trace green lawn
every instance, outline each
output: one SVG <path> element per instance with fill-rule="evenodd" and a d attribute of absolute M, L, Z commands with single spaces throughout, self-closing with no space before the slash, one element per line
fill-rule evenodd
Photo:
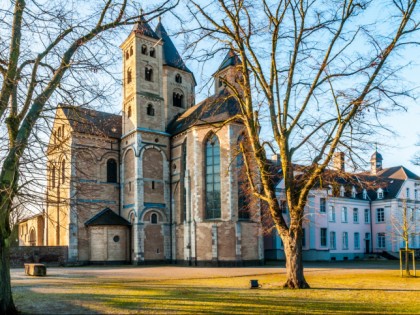
<path fill-rule="evenodd" d="M 267 269 L 267 273 L 254 276 L 217 277 L 177 279 L 146 278 L 136 272 L 148 269 L 144 267 L 129 267 L 132 273 L 119 277 L 117 267 L 114 273 L 105 275 L 96 273 L 96 269 L 89 273 L 87 268 L 71 268 L 74 273 L 60 275 L 60 269 L 45 278 L 32 278 L 24 276 L 18 271 L 14 272 L 13 283 L 15 303 L 23 313 L 55 314 L 132 313 L 185 313 L 264 314 L 273 313 L 310 314 L 420 314 L 420 278 L 401 278 L 395 266 L 378 269 L 363 269 L 361 262 L 353 269 L 351 263 L 327 265 L 327 268 L 314 267 L 306 269 L 306 277 L 312 288 L 307 290 L 294 290 L 282 289 L 281 285 L 285 280 L 284 269 L 279 269 L 278 273 L 273 274 L 273 269 Z M 262 287 L 254 290 L 249 289 L 249 279 L 258 279 Z M 185 274 L 185 268 L 173 267 L 162 268 L 173 268 L 174 273 L 181 269 Z M 83 274 L 77 274 L 77 269 L 84 270 Z M 196 269 L 190 268 L 192 273 Z M 156 267 L 154 271 L 158 274 Z"/>

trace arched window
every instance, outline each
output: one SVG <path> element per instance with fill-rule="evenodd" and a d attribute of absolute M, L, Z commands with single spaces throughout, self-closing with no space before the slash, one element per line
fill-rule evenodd
<path fill-rule="evenodd" d="M 147 66 L 146 68 L 145 66 L 145 80 L 148 81 L 153 81 L 153 70 L 152 68 Z"/>
<path fill-rule="evenodd" d="M 176 82 L 178 83 L 182 83 L 182 78 L 180 74 L 176 74 L 175 79 Z"/>
<path fill-rule="evenodd" d="M 238 180 L 238 218 L 246 220 L 250 219 L 250 215 L 248 206 L 247 193 L 246 185 L 247 185 L 246 171 L 245 169 L 243 152 L 241 152 L 240 143 L 244 144 L 245 140 L 244 134 L 241 134 L 238 138 L 237 142 L 238 150 L 238 154 L 236 160 L 236 164 Z"/>
<path fill-rule="evenodd" d="M 129 58 L 129 51 L 127 50 L 125 54 L 125 57 L 127 61 Z"/>
<path fill-rule="evenodd" d="M 149 53 L 150 57 L 155 57 L 155 50 L 152 46 L 152 48 L 150 48 L 150 52 Z"/>
<path fill-rule="evenodd" d="M 130 50 L 130 56 L 134 55 L 133 54 L 133 48 L 131 45 Z"/>
<path fill-rule="evenodd" d="M 151 216 L 151 223 L 153 224 L 157 224 L 158 222 L 158 217 L 156 213 L 152 213 Z"/>
<path fill-rule="evenodd" d="M 127 82 L 128 84 L 132 82 L 132 72 L 131 68 L 128 68 L 127 71 Z"/>
<path fill-rule="evenodd" d="M 36 233 L 34 228 L 32 228 L 30 232 L 29 239 L 30 246 L 36 246 Z"/>
<path fill-rule="evenodd" d="M 153 106 L 152 104 L 148 104 L 147 109 L 147 115 L 152 116 L 156 115 L 155 114 L 155 111 Z"/>
<path fill-rule="evenodd" d="M 61 181 L 64 185 L 65 181 L 65 177 L 66 179 L 65 172 L 65 160 L 63 160 L 61 166 Z"/>
<path fill-rule="evenodd" d="M 132 114 L 131 106 L 128 106 L 127 114 L 128 118 L 130 118 Z"/>
<path fill-rule="evenodd" d="M 205 174 L 206 184 L 205 188 L 206 204 L 206 219 L 217 219 L 221 218 L 221 205 L 220 182 L 220 147 L 219 142 L 217 136 L 213 134 L 213 135 L 209 137 L 205 144 Z"/>
<path fill-rule="evenodd" d="M 109 159 L 107 162 L 107 182 L 110 183 L 116 183 L 117 181 L 117 162 L 114 160 L 116 159 Z"/>
<path fill-rule="evenodd" d="M 182 93 L 178 91 L 174 91 L 176 92 L 173 92 L 173 106 L 183 108 L 184 97 Z"/>
<path fill-rule="evenodd" d="M 55 181 L 56 173 L 55 175 L 56 171 L 55 166 L 52 166 L 51 173 L 51 185 L 54 189 L 55 185 Z"/>
<path fill-rule="evenodd" d="M 143 55 L 147 55 L 147 46 L 146 45 L 142 45 L 141 51 Z"/>

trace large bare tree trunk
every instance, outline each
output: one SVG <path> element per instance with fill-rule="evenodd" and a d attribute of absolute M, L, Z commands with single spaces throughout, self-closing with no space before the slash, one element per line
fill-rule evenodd
<path fill-rule="evenodd" d="M 10 230 L 1 228 L 0 231 L 0 314 L 6 314 L 4 315 L 14 314 L 18 314 L 17 310 L 14 305 L 13 300 L 11 288 L 10 273 L 10 263 L 9 259 L 10 245 Z M 2 209 L 0 210 L 1 216 L 0 218 L 2 227 L 9 226 L 8 217 L 4 217 L 6 215 L 8 216 L 8 211 Z M 4 194 L 0 194 L 0 200 L 3 204 L 5 198 Z"/>
<path fill-rule="evenodd" d="M 306 282 L 304 275 L 304 270 L 302 258 L 302 251 L 301 238 L 298 239 L 297 234 L 292 232 L 294 236 L 285 237 L 284 239 L 282 238 L 284 246 L 284 251 L 286 262 L 286 275 L 287 279 L 283 287 L 287 288 L 296 289 L 300 289 L 309 288 L 309 284 Z"/>

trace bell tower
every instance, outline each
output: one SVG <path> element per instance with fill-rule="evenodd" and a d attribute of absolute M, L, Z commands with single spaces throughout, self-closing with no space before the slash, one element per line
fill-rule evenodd
<path fill-rule="evenodd" d="M 143 128 L 161 131 L 165 130 L 162 90 L 162 41 L 145 20 L 142 16 L 136 24 L 128 37 L 120 47 L 123 55 L 123 136 L 139 128 Z"/>

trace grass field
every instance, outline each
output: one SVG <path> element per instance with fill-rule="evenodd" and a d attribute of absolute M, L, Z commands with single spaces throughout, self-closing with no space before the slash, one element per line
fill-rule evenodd
<path fill-rule="evenodd" d="M 398 263 L 392 262 L 375 263 L 365 262 L 330 263 L 313 265 L 306 269 L 306 277 L 312 288 L 307 290 L 294 290 L 282 289 L 281 285 L 285 280 L 284 268 L 243 268 L 227 269 L 168 267 L 108 267 L 50 268 L 46 278 L 35 278 L 25 276 L 20 268 L 12 271 L 12 280 L 15 302 L 20 311 L 26 314 L 89 314 L 166 313 L 196 314 L 201 313 L 250 314 L 420 314 L 420 278 L 403 278 L 399 276 Z M 261 285 L 260 289 L 249 290 L 249 279 L 258 279 Z"/>

